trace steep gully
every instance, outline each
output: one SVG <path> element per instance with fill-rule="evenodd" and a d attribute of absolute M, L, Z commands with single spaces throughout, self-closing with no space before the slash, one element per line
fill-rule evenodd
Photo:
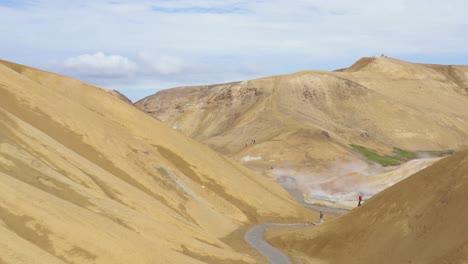
<path fill-rule="evenodd" d="M 249 243 L 253 247 L 268 259 L 270 263 L 275 264 L 290 264 L 292 263 L 288 256 L 282 252 L 278 249 L 272 246 L 263 240 L 263 234 L 267 228 L 276 227 L 299 228 L 317 224 L 311 223 L 266 223 L 254 227 L 247 232 L 244 237 L 245 241 Z M 303 200 L 302 193 L 296 190 L 287 189 L 290 194 L 294 198 L 299 202 L 305 207 L 317 211 L 321 211 L 326 213 L 340 215 L 345 213 L 348 211 L 342 209 L 323 207 L 314 205 L 307 203 Z"/>

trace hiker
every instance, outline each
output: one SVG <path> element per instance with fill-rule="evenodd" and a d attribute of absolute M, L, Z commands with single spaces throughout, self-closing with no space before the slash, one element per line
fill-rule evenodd
<path fill-rule="evenodd" d="M 324 222 L 323 217 L 324 215 L 322 211 L 320 211 L 320 224 L 322 224 Z"/>
<path fill-rule="evenodd" d="M 359 198 L 358 207 L 361 206 L 362 200 L 362 195 L 363 194 L 359 193 L 358 200 Z"/>

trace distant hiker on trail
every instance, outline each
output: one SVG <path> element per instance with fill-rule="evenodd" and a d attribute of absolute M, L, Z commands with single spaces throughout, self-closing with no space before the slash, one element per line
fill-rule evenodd
<path fill-rule="evenodd" d="M 358 200 L 359 198 L 358 207 L 361 206 L 362 200 L 362 195 L 363 194 L 359 193 Z"/>
<path fill-rule="evenodd" d="M 320 224 L 324 222 L 323 217 L 324 215 L 322 211 L 320 211 L 320 221 L 319 219 L 320 223 Z"/>

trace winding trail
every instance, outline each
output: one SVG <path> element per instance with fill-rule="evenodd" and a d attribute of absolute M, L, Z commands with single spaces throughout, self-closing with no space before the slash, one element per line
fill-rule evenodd
<path fill-rule="evenodd" d="M 292 264 L 288 256 L 281 251 L 274 247 L 270 245 L 270 244 L 263 240 L 263 234 L 265 230 L 271 227 L 280 226 L 288 226 L 292 228 L 295 227 L 305 227 L 311 224 L 299 224 L 301 223 L 292 224 L 268 223 L 266 224 L 258 225 L 249 230 L 245 235 L 244 239 L 253 247 L 268 259 L 270 263 L 275 264 Z"/>
<path fill-rule="evenodd" d="M 278 249 L 270 245 L 270 244 L 263 240 L 263 234 L 267 228 L 280 226 L 284 227 L 285 226 L 293 228 L 312 226 L 310 225 L 317 225 L 313 223 L 266 223 L 254 227 L 247 232 L 244 237 L 245 241 L 249 243 L 253 247 L 268 259 L 270 263 L 275 264 L 293 264 L 288 256 Z M 303 201 L 301 193 L 295 190 L 287 189 L 290 194 L 299 202 L 305 207 L 313 210 L 326 212 L 326 213 L 339 215 L 343 214 L 347 212 L 347 210 L 334 208 L 323 207 L 310 204 Z"/>

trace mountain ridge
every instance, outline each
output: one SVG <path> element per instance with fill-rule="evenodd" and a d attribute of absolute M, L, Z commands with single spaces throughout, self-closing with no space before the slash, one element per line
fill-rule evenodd
<path fill-rule="evenodd" d="M 333 180 L 334 176 L 334 168 L 351 166 L 362 168 L 356 171 L 372 170 L 376 165 L 356 151 L 351 145 L 363 146 L 383 156 L 391 156 L 395 148 L 415 152 L 426 151 L 445 151 L 462 149 L 468 141 L 468 93 L 464 90 L 468 85 L 468 66 L 417 64 L 386 57 L 382 58 L 363 58 L 341 72 L 319 71 L 306 71 L 239 82 L 206 86 L 181 87 L 162 91 L 136 102 L 137 107 L 183 133 L 208 145 L 213 149 L 238 161 L 252 169 L 274 178 L 286 176 L 313 182 L 317 180 Z M 326 179 L 316 176 L 330 174 Z M 381 168 L 380 173 L 385 173 L 387 168 Z"/>

